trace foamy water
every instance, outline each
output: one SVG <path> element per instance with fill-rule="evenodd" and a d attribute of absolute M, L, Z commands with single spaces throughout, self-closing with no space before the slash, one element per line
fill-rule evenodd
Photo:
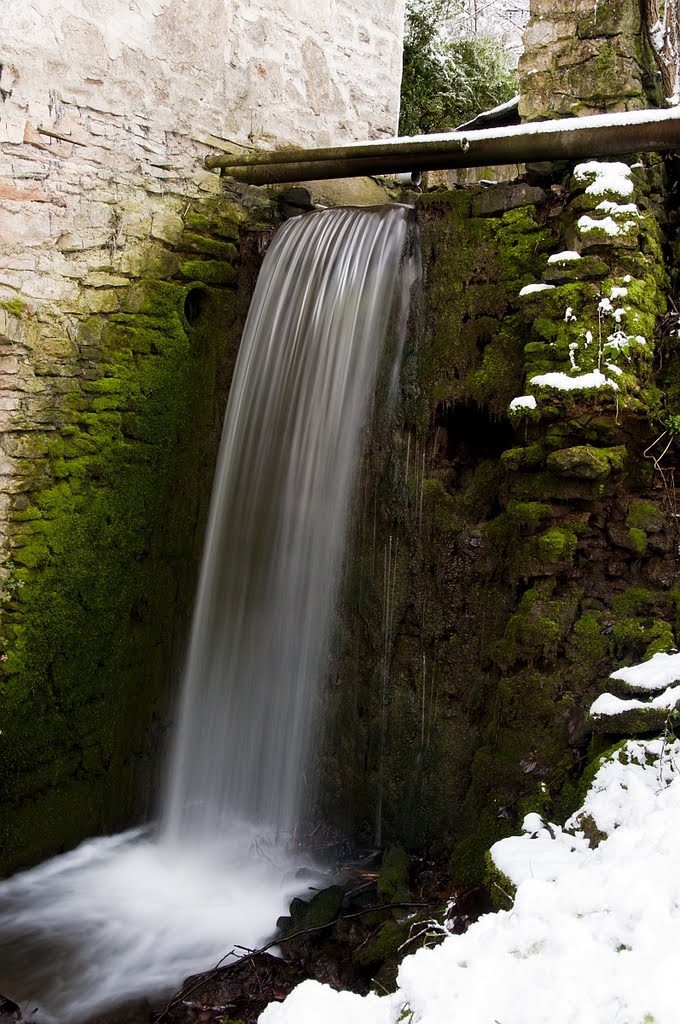
<path fill-rule="evenodd" d="M 20 1003 L 26 1017 L 38 1006 L 34 1020 L 72 1024 L 100 1010 L 131 998 L 171 996 L 188 975 L 209 969 L 235 945 L 257 948 L 270 938 L 278 915 L 286 912 L 291 898 L 306 887 L 295 875 L 297 863 L 278 845 L 251 826 L 242 825 L 222 844 L 198 851 L 161 844 L 135 831 L 89 841 L 74 850 L 0 884 L 0 992 Z"/>

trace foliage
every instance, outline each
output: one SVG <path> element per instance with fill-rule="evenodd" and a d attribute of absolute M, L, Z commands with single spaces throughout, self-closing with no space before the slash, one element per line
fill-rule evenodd
<path fill-rule="evenodd" d="M 440 131 L 454 128 L 482 111 L 511 98 L 515 90 L 515 76 L 510 57 L 498 40 L 491 36 L 448 38 L 442 28 L 447 18 L 458 11 L 454 0 L 408 0 L 404 49 L 399 132 L 406 135 Z"/>

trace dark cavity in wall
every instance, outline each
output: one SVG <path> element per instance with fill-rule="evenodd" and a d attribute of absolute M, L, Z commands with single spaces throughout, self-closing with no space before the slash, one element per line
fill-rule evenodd
<path fill-rule="evenodd" d="M 500 457 L 503 451 L 513 446 L 514 428 L 506 418 L 493 418 L 487 409 L 474 402 L 459 403 L 440 403 L 435 412 L 436 448 L 441 468 L 454 467 L 461 470 L 474 468 L 480 460 Z"/>

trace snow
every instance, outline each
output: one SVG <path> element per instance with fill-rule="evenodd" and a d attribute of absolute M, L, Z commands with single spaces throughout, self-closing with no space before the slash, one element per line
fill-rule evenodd
<path fill-rule="evenodd" d="M 600 230 L 613 237 L 627 232 L 636 225 L 636 221 L 626 221 L 620 224 L 615 221 L 611 215 L 600 219 L 594 219 L 589 216 L 584 214 L 579 219 L 577 223 L 578 228 L 581 233 L 585 234 Z"/>
<path fill-rule="evenodd" d="M 663 710 L 673 710 L 680 700 L 680 686 L 673 687 L 671 686 L 650 700 L 642 701 L 634 698 L 622 699 L 610 693 L 603 693 L 595 700 L 590 709 L 590 713 L 592 717 L 614 716 L 629 711 L 642 709 Z"/>
<path fill-rule="evenodd" d="M 610 193 L 625 197 L 633 193 L 634 185 L 631 179 L 631 168 L 625 163 L 619 161 L 603 162 L 594 160 L 579 164 L 575 167 L 573 175 L 576 180 L 581 182 L 591 177 L 593 178 L 586 188 L 586 194 L 599 195 Z"/>
<path fill-rule="evenodd" d="M 633 342 L 640 344 L 646 344 L 646 340 L 640 336 L 626 335 L 624 331 L 619 330 L 608 336 L 607 341 L 603 344 L 603 349 L 611 349 L 617 352 L 621 352 L 625 353 Z M 618 312 L 624 311 L 614 311 L 615 319 L 620 323 L 620 318 L 615 315 Z"/>
<path fill-rule="evenodd" d="M 523 296 L 546 290 L 555 289 L 554 285 L 543 283 L 533 283 L 525 286 L 519 291 L 519 296 Z"/>
<path fill-rule="evenodd" d="M 599 301 L 598 308 L 600 313 L 610 315 L 614 318 L 617 323 L 620 323 L 622 318 L 626 311 L 624 308 L 615 308 L 612 304 L 611 299 L 605 296 Z"/>
<path fill-rule="evenodd" d="M 651 659 L 640 664 L 620 669 L 612 673 L 610 678 L 624 682 L 635 690 L 653 692 L 663 690 L 671 684 L 680 681 L 680 653 L 655 653 Z"/>
<path fill-rule="evenodd" d="M 661 53 L 664 47 L 666 34 L 663 23 L 658 18 L 648 31 L 648 32 L 653 48 L 657 53 Z"/>
<path fill-rule="evenodd" d="M 618 386 L 616 382 L 606 377 L 600 370 L 595 370 L 576 377 L 570 376 L 563 372 L 552 372 L 532 377 L 530 383 L 540 386 L 554 388 L 567 391 L 589 388 L 607 386 L 617 390 Z"/>
<path fill-rule="evenodd" d="M 596 210 L 601 210 L 607 213 L 611 213 L 615 215 L 627 215 L 639 216 L 639 209 L 635 203 L 621 204 L 608 200 L 603 200 L 597 205 Z"/>
<path fill-rule="evenodd" d="M 312 980 L 306 980 L 296 987 L 283 1003 L 270 1003 L 259 1018 L 260 1024 L 340 1024 L 390 1024 L 397 1020 L 391 1000 L 371 994 L 362 997 L 349 992 L 337 991 L 328 986 Z"/>
<path fill-rule="evenodd" d="M 550 255 L 548 259 L 548 264 L 551 264 L 576 260 L 580 260 L 582 257 L 578 252 L 569 250 Z"/>
<path fill-rule="evenodd" d="M 524 819 L 524 834 L 495 844 L 490 852 L 497 867 L 517 887 L 513 909 L 484 916 L 464 934 L 447 936 L 436 948 L 424 948 L 402 960 L 396 994 L 364 997 L 305 982 L 282 1003 L 270 1005 L 260 1017 L 260 1024 L 392 1024 L 402 1021 L 412 1024 L 577 1024 L 678 1024 L 676 985 L 672 984 L 680 954 L 680 873 L 676 870 L 680 851 L 680 742 L 660 739 L 650 741 L 629 741 L 598 769 L 582 808 L 563 826 L 544 822 L 535 812 Z M 587 815 L 603 838 L 592 848 L 581 824 Z"/>
<path fill-rule="evenodd" d="M 511 410 L 523 408 L 531 409 L 535 409 L 537 404 L 536 399 L 533 395 L 527 395 L 514 398 L 510 403 L 509 407 Z"/>
<path fill-rule="evenodd" d="M 610 299 L 614 300 L 618 298 L 622 298 L 627 297 L 628 293 L 628 288 L 621 286 L 612 286 L 610 293 Z"/>
<path fill-rule="evenodd" d="M 645 124 L 655 124 L 670 120 L 680 119 L 680 109 L 675 107 L 670 109 L 641 110 L 611 113 L 533 122 L 519 125 L 485 129 L 466 132 L 447 132 L 407 137 L 399 136 L 388 139 L 352 142 L 342 147 L 343 150 L 360 147 L 372 149 L 377 147 L 381 151 L 386 147 L 400 146 L 411 149 L 413 143 L 431 143 L 433 148 L 443 142 L 459 142 L 465 149 L 479 141 L 517 136 L 529 136 L 547 134 L 570 134 L 595 128 L 610 127 L 624 127 Z M 612 167 L 609 163 L 600 166 Z"/>

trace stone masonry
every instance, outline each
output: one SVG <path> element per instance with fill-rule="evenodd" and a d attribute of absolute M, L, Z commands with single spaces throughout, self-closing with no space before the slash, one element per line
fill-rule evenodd
<path fill-rule="evenodd" d="M 341 0 L 328 8 L 292 0 L 210 0 L 199 7 L 186 0 L 66 0 L 6 1 L 0 16 L 0 528 L 6 517 L 10 494 L 23 488 L 16 432 L 43 425 L 50 417 L 51 394 L 68 390 L 78 346 L 78 325 L 87 315 L 117 311 L 125 288 L 138 277 L 168 278 L 174 270 L 162 246 L 178 240 L 187 203 L 219 194 L 219 178 L 203 169 L 203 159 L 213 145 L 333 144 L 356 138 L 394 133 L 397 121 L 404 0 L 388 0 L 376 14 L 368 0 Z"/>
<path fill-rule="evenodd" d="M 532 0 L 530 20 L 524 35 L 524 51 L 519 64 L 520 112 L 522 119 L 532 121 L 547 118 L 641 109 L 647 107 L 657 86 L 653 72 L 654 62 L 642 23 L 639 0 L 559 0 L 548 7 L 540 0 Z"/>

